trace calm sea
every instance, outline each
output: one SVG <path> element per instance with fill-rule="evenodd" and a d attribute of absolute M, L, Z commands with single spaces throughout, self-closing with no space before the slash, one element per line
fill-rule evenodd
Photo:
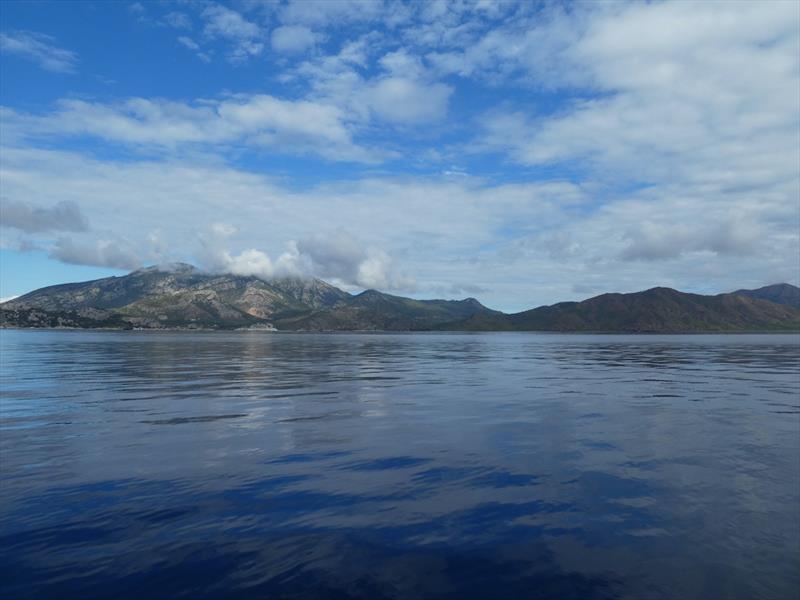
<path fill-rule="evenodd" d="M 0 597 L 5 598 L 326 598 L 699 599 L 791 599 L 800 597 L 800 337 L 793 335 L 604 336 L 524 334 L 323 334 L 1 331 L 2 425 L 0 436 Z"/>

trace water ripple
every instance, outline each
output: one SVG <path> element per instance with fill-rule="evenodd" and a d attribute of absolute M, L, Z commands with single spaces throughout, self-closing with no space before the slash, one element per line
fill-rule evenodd
<path fill-rule="evenodd" d="M 3 331 L 0 335 L 0 595 L 5 598 L 241 598 L 475 598 L 508 597 L 611 599 L 789 598 L 800 590 L 800 401 L 800 338 L 790 335 L 613 336 L 521 334 L 282 335 L 245 332 L 231 334 L 127 332 Z"/>

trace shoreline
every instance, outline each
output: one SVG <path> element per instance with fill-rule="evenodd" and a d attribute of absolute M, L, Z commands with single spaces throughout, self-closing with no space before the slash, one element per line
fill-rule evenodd
<path fill-rule="evenodd" d="M 21 327 L 0 325 L 0 330 L 33 331 L 79 331 L 102 332 L 151 333 L 251 333 L 274 334 L 439 334 L 527 334 L 604 335 L 699 335 L 712 334 L 716 335 L 769 334 L 796 335 L 800 334 L 800 329 L 796 330 L 703 330 L 657 331 L 605 330 L 432 330 L 388 330 L 366 329 L 340 330 L 288 330 L 266 329 L 230 329 L 208 328 L 112 328 L 54 327 Z"/>

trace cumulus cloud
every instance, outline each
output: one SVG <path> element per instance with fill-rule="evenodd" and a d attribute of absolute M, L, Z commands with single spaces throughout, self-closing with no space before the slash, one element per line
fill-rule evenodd
<path fill-rule="evenodd" d="M 365 249 L 350 235 L 343 231 L 339 231 L 331 235 L 325 235 L 319 234 L 310 236 L 302 240 L 298 246 L 299 250 L 310 257 L 321 276 L 333 277 L 353 282 L 358 278 L 359 267 L 366 257 Z"/>
<path fill-rule="evenodd" d="M 319 277 L 348 288 L 377 288 L 387 290 L 397 289 L 412 290 L 416 284 L 413 279 L 397 272 L 388 254 L 377 248 L 363 245 L 347 232 L 342 230 L 327 234 L 314 234 L 298 242 L 291 240 L 286 243 L 284 251 L 274 258 L 261 249 L 249 248 L 235 254 L 229 250 L 230 239 L 239 230 L 231 224 L 218 222 L 213 224 L 199 237 L 200 247 L 197 256 L 203 266 L 209 271 L 259 277 L 266 280 L 281 277 Z"/>
<path fill-rule="evenodd" d="M 70 264 L 107 267 L 119 269 L 132 270 L 140 267 L 147 261 L 141 256 L 139 248 L 135 244 L 119 238 L 101 239 L 90 242 L 77 242 L 69 237 L 61 237 L 55 243 L 50 252 L 51 258 Z"/>
<path fill-rule="evenodd" d="M 49 71 L 63 73 L 75 73 L 78 62 L 78 55 L 74 52 L 57 47 L 52 37 L 41 33 L 26 31 L 17 31 L 6 33 L 0 33 L 0 51 L 10 54 L 15 54 L 35 62 L 42 68 Z"/>
<path fill-rule="evenodd" d="M 703 181 L 730 187 L 761 184 L 795 175 L 798 159 L 798 114 L 800 69 L 798 23 L 800 8 L 796 3 L 669 3 L 625 4 L 586 13 L 582 21 L 583 35 L 566 46 L 550 49 L 569 65 L 570 80 L 552 79 L 559 87 L 577 89 L 575 99 L 556 115 L 538 115 L 524 109 L 490 113 L 483 121 L 486 133 L 479 144 L 507 151 L 514 160 L 525 165 L 578 161 L 598 174 L 608 173 L 617 180 L 633 178 L 650 182 Z M 527 65 L 531 77 L 549 78 L 536 64 Z"/>
<path fill-rule="evenodd" d="M 365 96 L 370 107 L 380 119 L 396 123 L 405 124 L 423 123 L 437 120 L 443 118 L 447 114 L 448 101 L 453 91 L 451 87 L 440 83 L 427 84 L 421 81 L 397 77 L 387 77 L 379 80 L 367 88 Z"/>
<path fill-rule="evenodd" d="M 398 289 L 411 290 L 416 286 L 412 277 L 397 272 L 389 255 L 384 251 L 374 247 L 366 247 L 343 229 L 333 233 L 312 235 L 299 241 L 297 245 L 298 253 L 308 260 L 311 270 L 320 277 L 365 288 L 374 288 L 388 290 Z"/>
<path fill-rule="evenodd" d="M 168 149 L 190 144 L 221 144 L 242 142 L 258 146 L 271 146 L 280 151 L 318 154 L 330 159 L 373 162 L 376 157 L 354 143 L 341 108 L 320 102 L 283 100 L 269 95 L 236 95 L 223 100 L 210 100 L 187 103 L 156 99 L 133 98 L 114 104 L 93 103 L 82 100 L 63 100 L 56 111 L 43 115 L 22 114 L 7 109 L 2 112 L 6 134 L 32 137 L 57 135 L 70 136 L 88 135 L 115 142 Z"/>
<path fill-rule="evenodd" d="M 34 205 L 28 202 L 19 202 L 6 199 L 0 199 L 0 225 L 17 229 L 30 233 L 34 233 L 50 231 L 63 231 L 82 232 L 88 230 L 88 221 L 76 203 L 69 201 L 61 201 L 50 207 L 43 207 Z"/>
<path fill-rule="evenodd" d="M 370 78 L 361 73 L 369 61 L 371 37 L 365 36 L 358 40 L 344 45 L 338 54 L 316 58 L 302 63 L 293 71 L 293 78 L 307 81 L 311 87 L 311 97 L 320 102 L 341 107 L 356 123 L 364 125 L 373 120 L 380 122 L 405 126 L 426 124 L 446 118 L 453 88 L 432 78 L 420 59 L 404 51 L 395 51 L 384 54 L 377 62 L 381 69 Z"/>
<path fill-rule="evenodd" d="M 271 45 L 273 49 L 278 52 L 289 53 L 300 53 L 314 46 L 317 41 L 317 36 L 307 27 L 295 25 L 297 26 L 282 26 L 273 30 L 271 36 Z"/>
<path fill-rule="evenodd" d="M 757 253 L 758 245 L 765 236 L 759 221 L 744 221 L 740 219 L 723 218 L 722 220 L 683 222 L 646 221 L 624 235 L 629 243 L 620 254 L 623 259 L 652 261 L 674 259 L 689 253 L 708 252 L 720 255 L 745 256 Z"/>
<path fill-rule="evenodd" d="M 383 13 L 384 7 L 380 0 L 291 0 L 282 8 L 280 16 L 285 23 L 299 23 L 309 25 L 322 26 L 332 24 L 341 24 L 353 22 L 377 20 Z"/>
<path fill-rule="evenodd" d="M 587 3 L 566 9 L 557 3 L 543 5 L 503 3 L 494 11 L 474 11 L 482 15 L 499 17 L 510 11 L 508 18 L 489 25 L 483 19 L 462 24 L 463 15 L 451 9 L 443 19 L 435 20 L 415 31 L 414 38 L 429 45 L 426 57 L 436 71 L 443 75 L 456 75 L 494 84 L 515 79 L 530 86 L 549 89 L 578 81 L 583 72 L 568 56 L 568 52 L 583 36 L 588 20 L 609 9 L 602 3 Z"/>
<path fill-rule="evenodd" d="M 215 37 L 224 37 L 234 39 L 250 39 L 259 36 L 260 30 L 258 26 L 248 21 L 239 13 L 224 6 L 217 4 L 212 4 L 203 11 L 202 16 L 206 19 L 205 34 Z"/>
<path fill-rule="evenodd" d="M 268 147 L 284 153 L 320 155 L 330 160 L 373 163 L 397 156 L 395 149 L 367 147 L 357 141 L 361 133 L 374 132 L 373 123 L 378 122 L 408 127 L 442 121 L 447 115 L 454 87 L 434 80 L 419 58 L 404 51 L 385 52 L 378 62 L 381 69 L 370 78 L 358 73 L 368 65 L 370 34 L 357 41 L 345 44 L 337 55 L 318 58 L 304 62 L 295 69 L 292 76 L 309 82 L 312 90 L 302 99 L 285 99 L 265 94 L 231 94 L 219 99 L 200 98 L 190 102 L 135 97 L 115 102 L 95 102 L 72 98 L 59 101 L 55 110 L 42 114 L 32 114 L 3 108 L 4 134 L 7 138 L 49 138 L 53 136 L 91 136 L 114 142 L 135 145 L 143 150 L 172 151 L 187 145 L 213 145 L 237 143 Z M 303 25 L 282 26 L 274 31 L 273 41 L 278 49 L 289 52 L 301 50 L 317 36 Z M 211 6 L 206 12 L 221 22 L 207 28 L 205 35 L 245 35 L 256 31 L 227 14 L 227 8 Z M 196 38 L 182 35 L 176 40 L 208 63 L 212 54 Z"/>
<path fill-rule="evenodd" d="M 298 264 L 301 260 L 295 248 L 290 245 L 290 249 L 280 255 L 273 261 L 265 252 L 255 249 L 248 249 L 234 255 L 227 251 L 223 251 L 216 257 L 216 261 L 211 265 L 214 270 L 238 275 L 255 276 L 264 279 L 271 279 L 277 277 L 301 276 L 305 275 Z"/>
<path fill-rule="evenodd" d="M 288 249 L 273 260 L 266 252 L 253 248 L 244 250 L 237 254 L 233 254 L 228 248 L 232 236 L 237 233 L 237 228 L 229 223 L 215 222 L 198 236 L 200 247 L 196 255 L 203 267 L 211 272 L 228 273 L 247 276 L 254 276 L 267 280 L 277 277 L 302 276 L 306 274 L 295 245 L 289 242 Z"/>
<path fill-rule="evenodd" d="M 234 62 L 240 62 L 252 57 L 260 55 L 264 51 L 263 35 L 260 27 L 244 18 L 240 13 L 219 4 L 211 4 L 204 9 L 201 16 L 205 19 L 204 34 L 208 39 L 223 39 L 231 42 L 231 50 L 228 57 Z"/>

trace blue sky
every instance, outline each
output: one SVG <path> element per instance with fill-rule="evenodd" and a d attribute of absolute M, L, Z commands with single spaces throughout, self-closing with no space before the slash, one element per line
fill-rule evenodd
<path fill-rule="evenodd" d="M 512 3 L 477 0 L 428 3 L 242 0 L 231 2 L 6 2 L 0 16 L 0 297 L 14 296 L 39 286 L 121 273 L 153 263 L 188 261 L 211 271 L 272 277 L 288 275 L 318 276 L 353 291 L 370 287 L 417 297 L 477 297 L 494 308 L 513 310 L 610 291 L 631 291 L 659 285 L 706 293 L 800 279 L 800 5 L 795 2 Z"/>

